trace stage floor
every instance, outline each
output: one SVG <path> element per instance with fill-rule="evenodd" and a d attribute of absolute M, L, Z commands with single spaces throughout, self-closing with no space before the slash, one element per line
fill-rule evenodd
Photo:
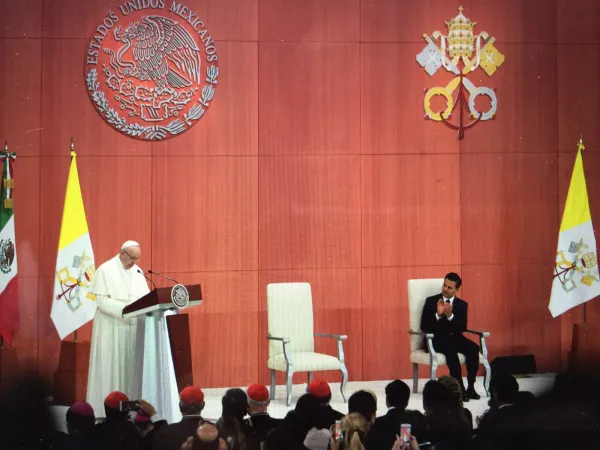
<path fill-rule="evenodd" d="M 288 407 L 285 403 L 285 385 L 277 386 L 275 400 L 269 405 L 269 413 L 274 417 L 283 418 L 289 410 L 293 409 L 296 401 L 306 391 L 306 384 L 293 386 L 292 406 Z M 391 380 L 379 381 L 349 382 L 346 389 L 346 393 L 348 397 L 354 392 L 361 389 L 366 389 L 374 392 L 378 400 L 378 407 L 377 416 L 384 415 L 387 411 L 385 400 L 385 387 Z M 529 391 L 536 395 L 543 393 L 552 387 L 555 378 L 555 374 L 537 374 L 517 379 L 521 390 Z M 221 414 L 221 399 L 227 388 L 216 388 L 212 389 L 203 389 L 206 405 L 202 414 L 204 418 L 211 419 L 219 418 Z M 482 377 L 478 377 L 476 387 L 477 392 L 483 397 L 477 401 L 472 400 L 464 405 L 472 412 L 474 419 L 488 408 L 488 402 L 489 398 L 485 396 Z M 331 403 L 332 407 L 343 413 L 347 413 L 347 404 L 344 403 L 339 390 L 341 383 L 331 383 L 333 397 Z M 420 379 L 419 384 L 419 392 L 411 395 L 408 408 L 423 411 L 422 400 L 422 388 L 429 379 Z M 65 427 L 66 406 L 53 406 L 53 411 L 56 416 L 58 426 Z M 412 380 L 404 380 L 408 385 L 412 387 Z"/>

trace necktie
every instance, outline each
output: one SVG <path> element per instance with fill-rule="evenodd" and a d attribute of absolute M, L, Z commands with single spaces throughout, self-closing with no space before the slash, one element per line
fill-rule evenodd
<path fill-rule="evenodd" d="M 446 304 L 450 304 L 450 300 L 448 299 L 446 299 Z"/>

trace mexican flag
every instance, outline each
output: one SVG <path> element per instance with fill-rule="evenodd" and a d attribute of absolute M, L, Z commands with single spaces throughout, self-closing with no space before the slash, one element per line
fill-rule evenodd
<path fill-rule="evenodd" d="M 93 318 L 96 310 L 95 298 L 89 291 L 95 270 L 94 256 L 85 213 L 77 167 L 75 151 L 72 150 L 70 169 L 67 184 L 57 258 L 51 318 L 61 339 L 75 331 Z"/>
<path fill-rule="evenodd" d="M 12 163 L 16 157 L 14 153 L 9 153 L 6 146 L 4 150 L 0 155 L 3 161 L 2 192 L 0 199 L 0 336 L 8 345 L 12 345 L 12 339 L 19 329 L 20 323 L 17 271 L 17 261 L 12 192 L 14 187 L 14 181 L 12 177 Z"/>

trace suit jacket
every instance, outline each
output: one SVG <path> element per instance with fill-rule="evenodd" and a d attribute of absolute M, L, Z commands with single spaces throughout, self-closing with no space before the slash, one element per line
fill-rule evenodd
<path fill-rule="evenodd" d="M 134 423 L 128 420 L 117 420 L 108 419 L 95 425 L 94 433 L 95 437 L 94 441 L 95 447 L 99 450 L 134 450 L 138 448 L 140 440 L 140 436 Z"/>
<path fill-rule="evenodd" d="M 437 303 L 442 298 L 442 294 L 438 294 L 427 298 L 424 305 L 421 320 L 421 330 L 426 333 L 432 333 L 437 337 L 446 337 L 463 333 L 467 328 L 468 303 L 457 297 L 454 298 L 452 311 L 454 315 L 453 319 L 449 320 L 444 314 L 439 320 L 435 317 L 437 313 Z"/>
<path fill-rule="evenodd" d="M 334 409 L 328 404 L 322 405 L 323 411 L 323 419 L 325 423 L 322 425 L 327 425 L 327 429 L 334 425 L 336 421 L 340 420 L 346 415 Z"/>
<path fill-rule="evenodd" d="M 153 450 L 180 450 L 182 445 L 187 439 L 189 437 L 194 435 L 198 427 L 200 421 L 203 420 L 200 416 L 184 416 L 180 422 L 170 424 L 159 429 L 155 432 L 152 445 Z"/>
<path fill-rule="evenodd" d="M 538 448 L 534 443 L 535 433 L 531 421 L 532 416 L 529 412 L 520 410 L 511 405 L 498 408 L 492 408 L 487 412 L 483 416 L 478 427 L 475 431 L 475 437 L 473 441 L 473 448 L 479 448 L 487 450 L 510 450 L 528 448 L 526 449 Z"/>
<path fill-rule="evenodd" d="M 377 418 L 366 437 L 365 442 L 365 449 L 370 450 L 391 449 L 396 441 L 396 437 L 400 432 L 400 425 L 406 423 L 411 424 L 411 434 L 415 436 L 418 442 L 426 442 L 428 439 L 427 431 L 428 425 L 425 417 L 420 411 L 406 410 L 398 408 L 394 408 L 389 410 L 384 416 Z"/>
<path fill-rule="evenodd" d="M 249 419 L 244 420 L 253 432 L 254 437 L 260 442 L 263 442 L 270 431 L 274 429 L 279 428 L 283 423 L 283 419 L 277 419 L 272 417 L 267 413 L 259 413 L 255 414 L 251 414 Z"/>

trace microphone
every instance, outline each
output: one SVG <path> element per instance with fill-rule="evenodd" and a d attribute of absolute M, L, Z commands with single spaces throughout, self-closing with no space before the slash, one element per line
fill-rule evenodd
<path fill-rule="evenodd" d="M 148 270 L 148 273 L 153 275 L 157 275 L 159 276 L 167 279 L 174 282 L 176 284 L 180 284 L 175 279 L 163 274 L 158 273 L 151 270 Z"/>
<path fill-rule="evenodd" d="M 146 279 L 150 281 L 154 287 L 154 289 L 157 289 L 155 284 L 152 279 L 148 277 L 139 269 L 137 269 L 137 272 L 143 275 Z"/>

